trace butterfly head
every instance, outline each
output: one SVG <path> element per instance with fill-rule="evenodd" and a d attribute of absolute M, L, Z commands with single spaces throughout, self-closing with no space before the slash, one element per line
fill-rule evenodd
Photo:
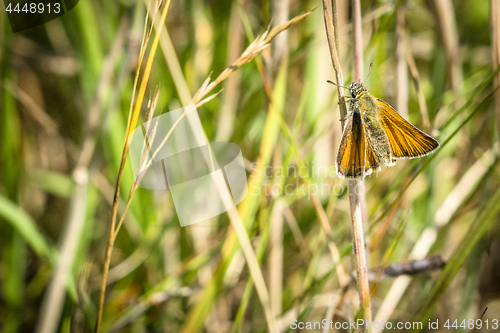
<path fill-rule="evenodd" d="M 361 92 L 366 90 L 362 84 L 358 82 L 354 82 L 350 85 L 349 89 L 351 93 L 351 97 L 353 98 L 357 98 L 360 93 Z"/>

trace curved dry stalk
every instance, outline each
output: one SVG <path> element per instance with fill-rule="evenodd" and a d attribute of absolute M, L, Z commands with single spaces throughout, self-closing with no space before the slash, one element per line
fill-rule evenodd
<path fill-rule="evenodd" d="M 370 293 L 368 279 L 368 273 L 364 239 L 363 222 L 366 219 L 364 189 L 364 184 L 363 180 L 348 180 L 348 188 L 351 211 L 352 227 L 353 246 L 355 257 L 357 277 L 360 297 L 360 307 L 364 321 L 364 331 L 370 331 L 366 324 L 367 322 L 371 322 L 371 316 Z M 343 86 L 342 71 L 338 57 L 337 42 L 337 34 L 338 28 L 335 24 L 337 20 L 332 18 L 329 12 L 327 1 L 323 0 L 323 7 L 324 17 L 328 41 L 333 65 L 336 75 L 337 85 Z M 363 56 L 361 26 L 361 10 L 359 0 L 354 0 L 353 5 L 354 13 L 353 17 L 354 35 L 354 58 L 355 80 L 363 80 Z M 341 120 L 343 129 L 347 111 L 343 89 L 337 89 L 339 98 L 339 104 Z M 332 14 L 335 18 L 337 8 L 332 8 Z M 332 5 L 335 7 L 335 1 Z"/>
<path fill-rule="evenodd" d="M 363 331 L 370 332 L 372 326 L 366 324 L 372 320 L 369 282 L 368 277 L 368 270 L 367 257 L 365 247 L 363 225 L 366 220 L 366 204 L 364 180 L 348 180 L 349 191 L 349 195 L 351 210 L 352 228 L 353 246 L 356 263 L 357 280 L 359 289 L 361 315 L 364 320 L 363 327 Z M 361 7 L 360 0 L 353 0 L 354 42 L 354 80 L 364 80 L 363 67 L 362 21 L 361 16 Z"/>
<path fill-rule="evenodd" d="M 131 107 L 127 124 L 127 131 L 117 180 L 114 194 L 108 241 L 107 243 L 100 292 L 95 332 L 99 333 L 104 305 L 107 278 L 115 236 L 115 230 L 121 181 L 131 140 L 130 133 L 136 126 L 145 92 L 159 40 L 162 29 L 158 29 L 152 44 L 143 76 L 133 111 L 132 112 L 133 98 L 131 102 Z M 136 74 L 133 91 L 133 96 L 135 96 L 135 90 L 137 86 L 140 68 L 146 44 L 150 36 L 148 32 L 148 36 L 144 35 L 140 53 L 141 52 Z M 167 0 L 163 7 L 160 22 L 160 27 L 164 24 L 171 0 Z M 148 22 L 146 19 L 145 27 Z"/>
<path fill-rule="evenodd" d="M 328 7 L 327 1 L 323 0 L 323 10 L 328 43 L 330 51 L 333 67 L 335 71 L 336 77 L 336 81 L 337 85 L 343 85 L 343 76 L 338 55 L 337 44 L 337 32 L 338 28 L 335 27 L 334 24 L 337 20 L 332 18 L 329 12 Z M 345 120 L 347 113 L 347 106 L 346 108 L 344 89 L 337 89 L 339 102 L 340 120 L 341 120 L 342 128 L 343 130 Z M 336 10 L 334 7 L 332 10 L 334 17 L 336 16 Z"/>

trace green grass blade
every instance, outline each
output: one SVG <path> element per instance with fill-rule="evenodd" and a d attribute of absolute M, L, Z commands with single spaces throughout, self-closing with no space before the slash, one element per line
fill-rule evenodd
<path fill-rule="evenodd" d="M 40 257 L 44 257 L 52 261 L 53 257 L 53 252 L 33 220 L 24 210 L 10 200 L 0 194 L 0 216 L 11 224 L 14 228 L 27 242 Z"/>

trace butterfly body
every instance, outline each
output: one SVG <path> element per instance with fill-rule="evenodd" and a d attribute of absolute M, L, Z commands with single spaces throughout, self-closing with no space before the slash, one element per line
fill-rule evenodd
<path fill-rule="evenodd" d="M 392 166 L 395 162 L 391 155 L 391 150 L 389 140 L 381 125 L 377 115 L 375 101 L 372 95 L 365 90 L 362 90 L 358 93 L 357 98 L 352 98 L 350 102 L 352 111 L 359 109 L 364 127 L 366 139 L 367 140 L 377 159 L 378 163 L 387 166 Z"/>
<path fill-rule="evenodd" d="M 351 95 L 349 102 L 349 112 L 347 116 L 336 162 L 337 174 L 343 178 L 363 178 L 374 170 L 380 170 L 380 166 L 394 166 L 397 159 L 421 157 L 427 155 L 439 147 L 439 143 L 430 136 L 421 131 L 407 121 L 401 116 L 389 105 L 382 100 L 376 98 L 367 91 L 361 83 L 353 82 L 349 88 Z"/>

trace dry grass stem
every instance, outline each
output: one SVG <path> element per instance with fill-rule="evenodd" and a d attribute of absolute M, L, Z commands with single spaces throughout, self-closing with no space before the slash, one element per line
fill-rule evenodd
<path fill-rule="evenodd" d="M 151 122 L 148 121 L 151 120 L 155 110 L 159 96 L 160 87 L 157 87 L 154 98 L 152 100 L 150 99 L 148 106 L 148 110 L 144 119 L 144 123 L 148 122 L 144 132 L 144 137 L 146 144 L 142 147 L 140 159 L 140 163 L 138 169 L 138 177 L 134 181 L 129 192 L 127 203 L 115 230 L 114 231 L 114 238 L 116 238 L 125 218 L 135 193 L 138 188 L 141 181 L 152 162 L 155 156 L 154 154 L 150 159 L 151 143 L 155 138 L 158 125 L 158 121 L 154 123 L 154 127 L 150 133 Z M 149 136 L 146 135 L 147 132 Z"/>
<path fill-rule="evenodd" d="M 132 99 L 127 125 L 126 134 L 120 166 L 114 195 L 108 241 L 106 248 L 99 301 L 95 332 L 99 333 L 102 319 L 107 281 L 107 278 L 115 236 L 115 228 L 117 216 L 118 204 L 118 200 L 120 193 L 120 186 L 131 140 L 130 134 L 136 126 L 145 92 L 149 78 L 160 35 L 162 30 L 158 30 L 152 43 L 151 48 L 146 65 L 133 111 L 132 106 L 134 103 L 134 96 Z M 147 36 L 143 35 L 143 41 L 141 44 L 141 49 L 133 90 L 133 97 L 135 93 L 138 81 L 140 69 L 151 30 Z M 167 0 L 163 7 L 160 22 L 160 28 L 164 24 L 171 0 Z M 147 18 L 145 24 L 147 26 Z"/>
<path fill-rule="evenodd" d="M 357 277 L 360 296 L 360 306 L 365 323 L 371 320 L 370 290 L 369 289 L 367 264 L 364 241 L 363 222 L 366 218 L 366 214 L 365 210 L 366 204 L 364 196 L 364 184 L 362 180 L 348 180 L 348 190 L 351 210 L 353 245 L 355 257 Z M 336 16 L 336 8 L 332 8 L 332 14 L 330 14 L 327 1 L 323 0 L 323 8 L 324 18 L 332 62 L 336 75 L 337 85 L 343 86 L 342 72 L 338 55 L 338 42 L 336 38 L 336 32 L 339 28 L 335 26 L 331 15 Z M 354 47 L 354 58 L 355 80 L 363 80 L 363 51 L 361 27 L 361 10 L 359 1 L 354 0 L 353 5 Z M 339 105 L 342 124 L 343 129 L 347 111 L 343 89 L 337 89 L 339 97 Z M 366 324 L 363 330 L 367 330 Z"/>
<path fill-rule="evenodd" d="M 323 11 L 326 30 L 327 37 L 333 66 L 335 71 L 336 77 L 336 82 L 338 86 L 343 86 L 343 76 L 338 55 L 337 45 L 337 41 L 336 37 L 338 28 L 333 26 L 333 22 L 332 15 L 335 16 L 336 9 L 333 7 L 331 15 L 329 10 L 327 0 L 323 0 Z M 337 89 L 338 93 L 339 104 L 341 124 L 343 129 L 345 120 L 347 113 L 347 107 L 345 101 L 345 95 L 343 89 Z"/>
<path fill-rule="evenodd" d="M 368 278 L 368 268 L 367 257 L 364 238 L 364 225 L 366 221 L 366 204 L 364 180 L 348 180 L 348 187 L 351 211 L 353 247 L 355 258 L 356 269 L 358 286 L 359 290 L 361 316 L 364 320 L 363 329 L 366 332 L 371 332 L 371 327 L 366 324 L 372 321 L 369 281 Z M 360 0 L 353 0 L 354 47 L 354 80 L 363 81 L 364 79 L 363 43 L 362 32 L 361 5 Z"/>
<path fill-rule="evenodd" d="M 354 65 L 354 80 L 360 80 L 362 83 L 364 79 L 364 71 L 363 48 L 362 21 L 361 6 L 361 2 L 358 0 L 352 0 L 352 9 L 353 33 L 353 37 Z"/>

